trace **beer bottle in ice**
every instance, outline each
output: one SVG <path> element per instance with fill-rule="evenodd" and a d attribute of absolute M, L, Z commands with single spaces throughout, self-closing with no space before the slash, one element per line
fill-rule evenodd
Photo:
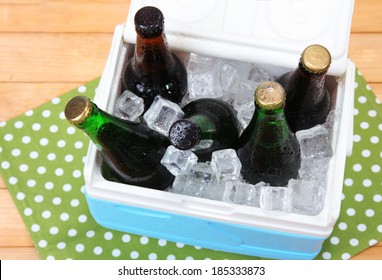
<path fill-rule="evenodd" d="M 82 96 L 76 96 L 69 101 L 65 108 L 65 115 L 68 121 L 87 134 L 94 143 L 102 155 L 103 161 L 109 168 L 103 168 L 103 170 L 109 170 L 111 175 L 123 183 L 135 185 L 150 188 L 163 190 L 170 186 L 174 178 L 173 176 L 160 162 L 169 144 L 168 138 L 152 130 L 144 124 L 131 122 L 117 118 L 100 109 L 86 97 Z"/>
<path fill-rule="evenodd" d="M 268 183 L 272 186 L 286 186 L 290 178 L 297 178 L 301 162 L 300 149 L 298 142 L 295 136 L 291 131 L 285 118 L 284 110 L 285 98 L 285 93 L 283 88 L 278 82 L 263 82 L 257 88 L 255 92 L 255 112 L 249 124 L 240 137 L 237 152 L 239 158 L 242 164 L 242 168 L 241 172 L 244 180 L 252 184 L 255 184 L 262 181 Z"/>
<path fill-rule="evenodd" d="M 217 150 L 229 148 L 236 148 L 239 136 L 239 125 L 232 107 L 224 101 L 208 98 L 203 98 L 192 101 L 181 109 L 185 114 L 183 119 L 176 121 L 171 127 L 169 131 L 169 139 L 172 144 L 179 149 L 184 150 L 192 149 L 197 156 L 199 161 L 210 161 L 212 152 Z"/>
<path fill-rule="evenodd" d="M 175 103 L 180 103 L 187 90 L 187 75 L 185 67 L 176 55 L 169 50 L 166 37 L 164 31 L 164 17 L 162 13 L 157 7 L 147 6 L 140 9 L 135 15 L 134 19 L 136 34 L 136 42 L 134 55 L 128 62 L 124 70 L 122 79 L 124 88 L 133 92 L 144 99 L 145 107 L 145 111 L 149 108 L 155 96 L 159 95 Z"/>
<path fill-rule="evenodd" d="M 285 74 L 276 80 L 285 87 L 286 97 L 286 101 L 285 110 L 286 118 L 293 132 L 304 129 L 308 129 L 318 124 L 324 123 L 331 108 L 329 91 L 325 85 L 325 77 L 331 62 L 331 56 L 329 51 L 324 47 L 320 45 L 309 45 L 303 52 L 296 70 Z"/>

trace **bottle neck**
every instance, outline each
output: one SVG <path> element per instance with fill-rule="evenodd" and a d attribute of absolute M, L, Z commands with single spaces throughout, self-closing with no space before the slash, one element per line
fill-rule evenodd
<path fill-rule="evenodd" d="M 171 66 L 173 62 L 172 55 L 168 48 L 166 36 L 163 32 L 162 35 L 156 37 L 150 38 L 143 38 L 138 35 L 137 36 L 135 51 L 135 65 L 142 71 L 146 73 L 150 73 L 163 70 Z"/>
<path fill-rule="evenodd" d="M 213 137 L 216 131 L 216 126 L 212 120 L 211 118 L 206 115 L 200 114 L 196 114 L 187 118 L 185 118 L 195 124 L 199 129 L 201 134 L 201 139 L 213 139 Z"/>

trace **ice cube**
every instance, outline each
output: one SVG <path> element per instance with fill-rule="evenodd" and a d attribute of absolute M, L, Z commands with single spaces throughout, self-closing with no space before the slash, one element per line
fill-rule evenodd
<path fill-rule="evenodd" d="M 252 119 L 255 110 L 255 106 L 253 101 L 243 105 L 236 109 L 236 116 L 240 124 L 242 130 L 244 130 L 248 125 Z"/>
<path fill-rule="evenodd" d="M 184 174 L 176 176 L 171 187 L 168 191 L 173 193 L 182 194 L 183 194 L 184 190 L 184 188 L 187 182 L 188 174 Z"/>
<path fill-rule="evenodd" d="M 237 155 L 235 150 L 231 149 L 223 149 L 225 150 L 220 150 L 212 152 L 211 161 L 211 166 L 212 170 L 216 173 L 216 177 L 218 182 L 222 182 L 230 180 L 235 180 L 239 179 L 242 165 Z"/>
<path fill-rule="evenodd" d="M 189 58 L 187 65 L 187 71 L 190 73 L 194 73 L 198 74 L 211 72 L 213 67 L 214 62 L 214 58 L 209 56 L 205 56 L 193 53 L 190 53 Z"/>
<path fill-rule="evenodd" d="M 317 125 L 309 129 L 301 130 L 296 132 L 296 136 L 299 142 L 301 150 L 301 155 L 303 158 L 316 157 L 329 157 L 333 155 L 333 152 L 331 147 L 330 138 L 330 132 L 322 125 Z"/>
<path fill-rule="evenodd" d="M 234 181 L 229 181 L 225 183 L 225 192 L 222 199 L 223 201 L 230 202 L 237 204 L 246 205 L 255 207 L 259 207 L 259 203 L 261 188 L 268 185 L 267 183 L 261 182 L 255 185 L 249 184 L 239 180 Z"/>
<path fill-rule="evenodd" d="M 267 81 L 273 81 L 274 79 L 270 73 L 262 67 L 254 64 L 252 68 L 249 72 L 248 79 L 252 81 L 257 83 L 261 83 Z"/>
<path fill-rule="evenodd" d="M 214 174 L 209 163 L 198 163 L 192 167 L 188 175 L 187 181 L 184 189 L 183 194 L 192 196 L 201 197 L 206 197 L 207 195 L 208 189 L 212 184 L 216 182 L 216 179 Z"/>
<path fill-rule="evenodd" d="M 188 93 L 189 91 L 188 97 L 191 101 L 192 100 L 203 98 L 217 98 L 223 96 L 220 92 L 215 90 L 213 82 L 213 77 L 212 72 L 206 72 L 204 73 L 188 73 Z"/>
<path fill-rule="evenodd" d="M 151 106 L 146 112 L 143 117 L 147 124 L 150 128 L 159 132 L 166 136 L 168 136 L 169 129 L 174 122 L 182 118 L 184 114 L 180 107 L 175 103 L 168 100 L 160 96 L 156 96 Z"/>
<path fill-rule="evenodd" d="M 201 141 L 190 150 L 195 151 L 203 149 L 207 149 L 211 147 L 214 141 L 210 139 L 201 139 L 203 140 L 199 140 Z"/>
<path fill-rule="evenodd" d="M 179 175 L 188 173 L 192 166 L 196 164 L 198 159 L 196 155 L 190 150 L 180 150 L 171 145 L 169 145 L 162 159 L 161 160 L 161 164 L 165 166 L 173 175 L 177 176 Z"/>
<path fill-rule="evenodd" d="M 261 188 L 260 199 L 259 204 L 262 209 L 267 210 L 276 210 L 280 211 L 289 212 L 292 210 L 292 188 L 282 187 L 266 186 Z"/>
<path fill-rule="evenodd" d="M 328 166 L 330 159 L 329 157 L 313 157 L 309 158 L 302 158 L 301 162 L 301 166 L 299 172 L 299 177 L 304 179 L 306 180 L 310 180 L 316 182 L 318 185 L 325 186 L 326 182 L 326 178 L 327 174 Z"/>
<path fill-rule="evenodd" d="M 233 106 L 235 110 L 239 109 L 243 106 L 247 106 L 247 104 L 254 104 L 254 92 L 259 84 L 260 83 L 249 80 L 243 80 L 243 81 L 239 83 L 237 92 L 233 95 Z"/>
<path fill-rule="evenodd" d="M 296 180 L 291 178 L 287 186 L 293 190 L 292 199 L 293 210 L 300 213 L 313 215 L 318 213 L 322 210 L 323 206 L 324 191 L 325 189 L 317 184 L 316 182 L 302 179 Z"/>
<path fill-rule="evenodd" d="M 133 92 L 126 90 L 122 93 L 122 95 L 117 98 L 115 102 L 114 109 L 114 113 L 117 117 L 131 121 L 136 121 L 141 114 L 143 113 L 144 109 L 144 100 L 133 93 Z"/>

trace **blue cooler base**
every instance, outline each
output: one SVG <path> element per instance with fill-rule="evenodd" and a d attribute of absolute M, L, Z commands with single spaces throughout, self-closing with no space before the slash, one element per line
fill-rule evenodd
<path fill-rule="evenodd" d="M 177 242 L 227 252 L 274 259 L 312 259 L 317 256 L 320 251 L 325 238 L 294 234 L 239 225 L 214 221 L 176 214 L 163 212 L 116 203 L 91 197 L 85 193 L 90 211 L 96 222 L 105 227 L 125 232 L 137 234 L 155 238 L 165 239 L 169 241 Z"/>

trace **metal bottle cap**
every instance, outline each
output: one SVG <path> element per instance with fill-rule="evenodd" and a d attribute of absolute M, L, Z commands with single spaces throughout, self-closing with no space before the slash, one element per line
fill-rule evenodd
<path fill-rule="evenodd" d="M 172 125 L 169 131 L 169 138 L 171 143 L 177 148 L 181 150 L 187 150 L 193 147 L 199 142 L 200 138 L 200 131 L 198 127 L 193 123 L 187 120 L 178 120 Z"/>
<path fill-rule="evenodd" d="M 161 35 L 164 29 L 164 17 L 162 13 L 158 8 L 151 6 L 146 6 L 137 11 L 134 18 L 135 27 L 136 31 L 141 37 L 146 38 L 151 38 L 156 37 Z"/>
<path fill-rule="evenodd" d="M 301 56 L 301 63 L 305 70 L 306 70 L 313 73 L 318 74 L 325 72 L 328 70 L 331 63 L 331 55 L 329 51 L 324 47 L 316 44 L 317 45 L 311 45 L 306 48 L 303 52 Z"/>
<path fill-rule="evenodd" d="M 284 89 L 279 83 L 271 81 L 261 83 L 256 89 L 255 92 L 255 102 L 260 108 L 268 110 L 274 110 L 282 108 L 284 106 L 286 97 Z"/>
<path fill-rule="evenodd" d="M 83 123 L 93 111 L 93 105 L 89 98 L 88 98 L 84 96 L 76 96 L 69 101 L 66 106 L 64 112 L 66 119 L 72 124 L 77 126 Z"/>

